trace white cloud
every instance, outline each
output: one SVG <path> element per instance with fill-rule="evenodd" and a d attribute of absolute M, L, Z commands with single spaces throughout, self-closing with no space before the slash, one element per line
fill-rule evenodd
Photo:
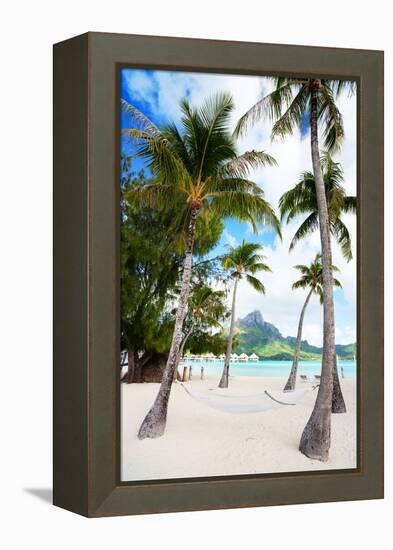
<path fill-rule="evenodd" d="M 223 232 L 223 237 L 225 241 L 225 244 L 227 244 L 232 247 L 234 247 L 237 245 L 237 241 L 235 237 L 225 228 Z"/>

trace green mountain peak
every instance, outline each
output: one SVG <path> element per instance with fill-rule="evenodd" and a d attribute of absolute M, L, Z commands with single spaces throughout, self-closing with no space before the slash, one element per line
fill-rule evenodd
<path fill-rule="evenodd" d="M 253 353 L 257 354 L 261 359 L 270 360 L 291 360 L 293 357 L 296 338 L 291 336 L 285 337 L 280 333 L 279 329 L 271 323 L 265 321 L 262 314 L 259 310 L 255 310 L 236 322 L 236 331 L 234 351 L 239 354 L 244 353 L 249 355 Z M 310 344 L 304 339 L 301 346 L 300 360 L 322 360 L 322 348 Z M 336 347 L 337 354 L 339 359 L 353 359 L 356 352 L 356 344 L 340 345 L 339 343 Z"/>

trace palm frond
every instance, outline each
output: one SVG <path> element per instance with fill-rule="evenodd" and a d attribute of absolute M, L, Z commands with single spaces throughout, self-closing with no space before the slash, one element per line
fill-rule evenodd
<path fill-rule="evenodd" d="M 215 151 L 215 157 L 217 160 L 217 144 L 214 143 L 218 137 L 219 145 L 229 152 L 234 147 L 230 139 L 229 128 L 230 120 L 230 116 L 234 106 L 233 100 L 230 94 L 220 92 L 207 98 L 205 102 L 199 110 L 199 117 L 206 129 L 206 134 L 202 148 L 201 157 L 199 161 L 198 180 L 201 180 L 205 168 L 205 164 L 209 157 L 209 149 Z M 224 153 L 224 158 L 228 155 Z"/>
<path fill-rule="evenodd" d="M 344 173 L 342 167 L 340 163 L 334 161 L 329 151 L 322 151 L 321 156 L 321 165 L 324 176 L 325 186 L 328 188 L 337 187 L 341 187 L 341 185 L 344 181 Z"/>
<path fill-rule="evenodd" d="M 300 86 L 298 79 L 291 79 L 283 78 L 281 79 L 274 79 L 276 87 L 271 93 L 265 96 L 252 106 L 238 121 L 234 131 L 234 137 L 237 138 L 242 136 L 256 123 L 264 116 L 272 120 L 278 119 L 281 115 L 284 106 L 289 105 L 293 97 L 293 89 Z"/>
<path fill-rule="evenodd" d="M 330 221 L 330 225 L 332 233 L 341 247 L 342 253 L 345 259 L 349 262 L 353 257 L 352 250 L 351 237 L 348 229 L 345 225 L 340 218 L 337 217 Z"/>
<path fill-rule="evenodd" d="M 257 278 L 251 275 L 247 274 L 246 277 L 247 282 L 257 291 L 263 294 L 265 294 L 266 290 L 265 287 L 261 281 Z"/>
<path fill-rule="evenodd" d="M 281 237 L 280 223 L 271 205 L 259 195 L 248 194 L 237 191 L 224 191 L 222 192 L 210 193 L 209 196 L 214 199 L 212 207 L 217 215 L 221 217 L 232 217 L 241 221 L 250 222 L 253 228 L 254 232 L 257 232 L 257 225 L 260 224 L 270 227 Z"/>
<path fill-rule="evenodd" d="M 315 292 L 319 297 L 320 304 L 322 305 L 324 301 L 323 290 L 323 289 L 321 285 L 319 285 L 315 288 Z"/>
<path fill-rule="evenodd" d="M 157 126 L 153 122 L 134 106 L 125 100 L 121 98 L 121 105 L 122 111 L 130 115 L 132 121 L 136 124 L 139 129 L 144 131 L 157 138 L 161 138 L 161 133 Z"/>
<path fill-rule="evenodd" d="M 319 295 L 321 304 L 323 301 L 323 272 L 320 253 L 318 253 L 309 265 L 300 264 L 293 267 L 301 271 L 302 276 L 292 286 L 293 289 L 304 289 L 311 288 L 315 294 Z M 341 283 L 336 279 L 334 279 L 334 285 L 341 288 Z M 335 272 L 340 271 L 334 264 L 331 269 Z"/>
<path fill-rule="evenodd" d="M 298 270 L 303 274 L 308 272 L 310 267 L 303 264 L 296 264 L 298 265 L 294 265 L 293 267 Z"/>
<path fill-rule="evenodd" d="M 346 196 L 344 199 L 343 208 L 343 212 L 356 214 L 357 208 L 357 197 L 355 196 Z"/>
<path fill-rule="evenodd" d="M 324 145 L 329 153 L 336 151 L 340 148 L 344 137 L 344 130 L 342 116 L 335 102 L 334 94 L 328 82 L 326 82 L 320 89 L 318 116 L 320 122 L 323 123 L 323 131 Z"/>
<path fill-rule="evenodd" d="M 152 184 L 141 184 L 143 185 L 134 184 L 124 195 L 125 199 L 131 204 L 137 208 L 148 207 L 156 209 L 163 209 L 168 208 L 174 204 L 173 201 L 181 201 L 181 193 L 169 185 L 150 183 Z M 185 196 L 183 196 L 183 201 L 185 201 Z"/>
<path fill-rule="evenodd" d="M 275 122 L 272 129 L 272 139 L 283 139 L 288 135 L 292 135 L 295 129 L 300 127 L 307 110 L 309 100 L 308 87 L 303 84 L 299 91 L 292 100 L 283 114 Z"/>
<path fill-rule="evenodd" d="M 340 97 L 343 92 L 347 91 L 348 96 L 350 97 L 355 94 L 357 89 L 357 85 L 356 81 L 346 80 L 330 80 L 329 83 L 336 98 Z"/>
<path fill-rule="evenodd" d="M 304 213 L 308 213 L 317 209 L 317 206 L 315 190 L 315 182 L 313 174 L 310 172 L 303 172 L 300 181 L 291 189 L 282 195 L 279 200 L 279 207 L 282 221 L 285 217 L 288 224 L 295 216 Z"/>
<path fill-rule="evenodd" d="M 301 279 L 293 283 L 292 288 L 293 290 L 300 289 L 304 289 L 308 287 L 309 285 L 306 279 Z"/>
<path fill-rule="evenodd" d="M 162 134 L 163 138 L 167 140 L 167 142 L 171 144 L 171 148 L 187 169 L 190 172 L 192 168 L 192 159 L 186 145 L 186 143 L 177 126 L 173 123 L 164 126 L 162 130 Z"/>
<path fill-rule="evenodd" d="M 205 185 L 205 198 L 214 197 L 224 192 L 238 192 L 250 194 L 257 196 L 263 196 L 263 192 L 259 186 L 254 182 L 244 178 L 238 177 L 226 177 L 224 178 L 220 178 L 216 180 L 208 180 Z"/>
<path fill-rule="evenodd" d="M 292 251 L 297 243 L 301 240 L 307 235 L 311 234 L 313 232 L 317 229 L 319 224 L 318 220 L 318 216 L 317 212 L 312 212 L 302 223 L 295 233 L 290 244 L 289 250 Z"/>
<path fill-rule="evenodd" d="M 147 159 L 149 168 L 155 176 L 159 176 L 164 184 L 176 182 L 183 182 L 184 185 L 190 179 L 186 168 L 176 154 L 171 148 L 169 142 L 161 134 L 157 137 L 143 130 L 134 128 L 130 129 L 124 129 L 122 133 L 131 139 L 137 147 L 137 154 L 141 157 Z"/>
<path fill-rule="evenodd" d="M 265 264 L 262 262 L 257 262 L 247 266 L 248 270 L 253 274 L 260 271 L 268 272 L 272 272 L 271 268 L 266 264 Z M 259 256 L 259 258 L 263 258 L 263 256 Z"/>
<path fill-rule="evenodd" d="M 272 156 L 265 152 L 252 150 L 244 153 L 224 164 L 221 168 L 219 173 L 221 177 L 242 178 L 246 178 L 251 170 L 255 170 L 265 166 L 272 166 L 277 165 L 277 161 Z"/>

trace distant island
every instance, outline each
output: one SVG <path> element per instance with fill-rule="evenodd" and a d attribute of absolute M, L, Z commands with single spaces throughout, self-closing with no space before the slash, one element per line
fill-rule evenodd
<path fill-rule="evenodd" d="M 260 311 L 256 310 L 236 322 L 236 331 L 234 351 L 238 354 L 244 353 L 249 354 L 256 353 L 261 359 L 276 360 L 289 360 L 293 359 L 294 350 L 296 339 L 294 336 L 283 337 L 279 330 L 272 324 L 265 321 Z M 300 356 L 301 360 L 321 360 L 322 356 L 322 348 L 308 344 L 307 340 L 302 340 L 301 351 Z M 336 350 L 338 358 L 344 360 L 352 360 L 356 352 L 356 343 L 345 345 L 336 344 Z"/>

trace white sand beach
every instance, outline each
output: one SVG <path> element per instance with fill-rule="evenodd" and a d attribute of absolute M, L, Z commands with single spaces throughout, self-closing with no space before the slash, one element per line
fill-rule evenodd
<path fill-rule="evenodd" d="M 332 415 L 332 442 L 329 461 L 325 463 L 308 459 L 298 451 L 300 436 L 311 413 L 317 391 L 310 391 L 294 406 L 287 406 L 262 412 L 246 414 L 231 414 L 216 410 L 190 397 L 178 383 L 173 385 L 169 406 L 166 432 L 162 437 L 154 440 L 148 439 L 141 441 L 137 440 L 137 431 L 145 415 L 152 404 L 160 386 L 152 383 L 121 385 L 121 481 L 250 474 L 287 472 L 330 469 L 347 469 L 356 467 L 356 386 L 354 377 L 340 380 L 347 407 L 347 414 Z M 228 395 L 253 395 L 269 390 L 275 391 L 283 389 L 285 378 L 231 376 L 229 390 L 217 390 L 218 378 L 211 376 L 202 381 L 196 378 L 186 384 L 188 388 L 211 395 L 221 391 Z M 307 382 L 298 382 L 297 389 L 313 386 Z"/>

